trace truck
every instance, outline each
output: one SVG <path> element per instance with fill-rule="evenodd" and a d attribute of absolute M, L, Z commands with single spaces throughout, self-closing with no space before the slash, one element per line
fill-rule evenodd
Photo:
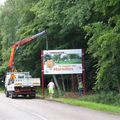
<path fill-rule="evenodd" d="M 6 73 L 5 82 L 5 93 L 6 97 L 9 97 L 14 98 L 19 96 L 20 95 L 24 96 L 24 97 L 28 96 L 33 98 L 35 98 L 36 94 L 36 91 L 39 86 L 40 88 L 40 78 L 32 78 L 32 75 L 31 77 L 30 72 L 17 72 L 16 68 L 15 70 L 14 61 L 14 57 L 15 53 L 18 48 L 19 47 L 23 45 L 27 44 L 33 41 L 38 37 L 40 37 L 44 35 L 45 33 L 46 35 L 46 31 L 43 31 L 30 37 L 26 39 L 21 40 L 12 45 L 12 48 L 9 61 L 8 64 L 9 72 Z"/>
<path fill-rule="evenodd" d="M 20 95 L 21 95 L 25 97 L 29 96 L 31 98 L 35 98 L 36 94 L 36 90 L 40 85 L 40 78 L 32 78 L 30 74 L 30 72 L 7 72 L 5 80 L 5 91 L 6 97 L 16 98 L 17 97 Z M 14 80 L 11 79 L 11 75 L 14 75 L 15 76 Z"/>

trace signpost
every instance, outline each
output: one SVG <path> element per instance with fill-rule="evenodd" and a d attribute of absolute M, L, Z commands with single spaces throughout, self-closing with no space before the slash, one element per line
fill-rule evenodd
<path fill-rule="evenodd" d="M 83 94 L 85 94 L 86 90 L 85 75 L 85 71 L 84 54 L 84 50 L 82 49 L 66 49 L 64 50 L 45 50 L 41 52 L 41 58 L 42 74 L 42 94 L 44 97 L 44 75 L 49 75 L 66 74 L 82 74 L 83 81 L 83 85 L 84 91 L 83 89 Z"/>
<path fill-rule="evenodd" d="M 82 73 L 82 49 L 73 49 L 69 50 L 45 50 L 43 51 L 44 61 L 44 73 L 45 75 L 56 74 L 77 74 Z"/>

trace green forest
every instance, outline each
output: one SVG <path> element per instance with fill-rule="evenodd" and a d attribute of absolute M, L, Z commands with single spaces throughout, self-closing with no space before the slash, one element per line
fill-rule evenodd
<path fill-rule="evenodd" d="M 5 4 L 0 6 L 0 75 L 2 75 L 7 69 L 11 50 L 11 46 L 16 42 L 23 39 L 35 34 L 46 29 L 47 29 L 47 36 L 44 36 L 29 44 L 20 47 L 17 51 L 15 55 L 15 65 L 18 70 L 31 71 L 32 75 L 36 77 L 40 77 L 41 66 L 40 65 L 40 51 L 46 49 L 46 39 L 48 39 L 48 49 L 52 50 L 57 49 L 78 49 L 85 48 L 85 59 L 87 87 L 88 92 L 92 90 L 93 91 L 115 92 L 116 94 L 120 94 L 120 0 L 6 0 Z"/>

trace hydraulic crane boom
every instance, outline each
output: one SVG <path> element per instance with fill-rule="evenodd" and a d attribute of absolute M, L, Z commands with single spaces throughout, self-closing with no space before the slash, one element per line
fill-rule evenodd
<path fill-rule="evenodd" d="M 8 65 L 11 70 L 12 70 L 13 66 L 14 56 L 15 52 L 18 47 L 26 44 L 34 40 L 35 40 L 35 38 L 42 36 L 47 32 L 45 31 L 43 31 L 30 37 L 26 39 L 21 40 L 12 45 L 12 48 L 9 61 Z"/>

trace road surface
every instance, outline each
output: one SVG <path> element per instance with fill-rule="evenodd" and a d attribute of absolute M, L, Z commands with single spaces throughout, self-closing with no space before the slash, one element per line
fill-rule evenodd
<path fill-rule="evenodd" d="M 16 99 L 6 98 L 5 95 L 0 93 L 0 120 L 120 120 L 120 116 L 114 115 L 109 114 L 93 110 L 92 110 L 85 108 L 74 106 L 69 105 L 55 102 L 51 101 L 44 100 L 38 99 L 30 99 L 18 98 Z"/>

